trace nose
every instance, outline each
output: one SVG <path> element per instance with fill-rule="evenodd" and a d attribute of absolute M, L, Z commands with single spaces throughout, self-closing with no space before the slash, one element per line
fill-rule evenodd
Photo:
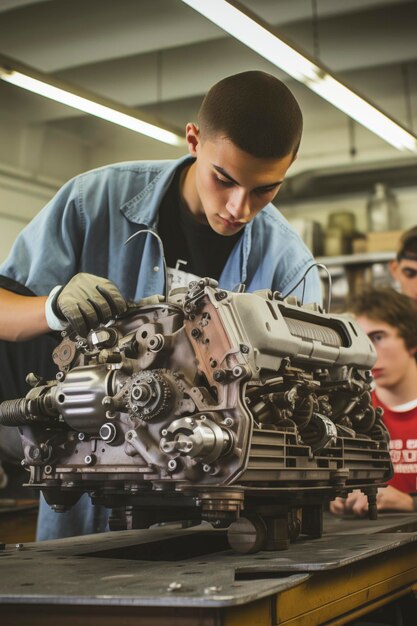
<path fill-rule="evenodd" d="M 240 221 L 244 222 L 250 217 L 251 211 L 249 199 L 249 194 L 242 189 L 234 189 L 231 193 L 229 197 L 228 201 L 226 205 L 226 209 L 233 219 L 235 221 Z"/>

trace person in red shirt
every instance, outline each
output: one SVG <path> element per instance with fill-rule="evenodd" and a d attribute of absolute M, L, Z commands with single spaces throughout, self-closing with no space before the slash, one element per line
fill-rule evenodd
<path fill-rule="evenodd" d="M 369 288 L 351 302 L 350 310 L 355 316 L 357 322 L 367 334 L 376 349 L 377 359 L 372 370 L 375 386 L 373 393 L 373 405 L 382 407 L 384 411 L 383 420 L 390 434 L 390 451 L 395 473 L 387 487 L 378 489 L 377 500 L 377 510 L 414 511 L 417 507 L 417 303 L 405 295 L 401 294 L 390 288 Z M 338 498 L 330 504 L 330 509 L 334 514 L 353 513 L 360 516 L 366 514 L 368 509 L 367 497 L 360 491 L 356 490 L 349 494 L 346 499 Z"/>

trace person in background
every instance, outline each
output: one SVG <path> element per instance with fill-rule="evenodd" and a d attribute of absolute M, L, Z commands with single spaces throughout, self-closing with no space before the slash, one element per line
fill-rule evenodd
<path fill-rule="evenodd" d="M 400 240 L 399 247 L 396 258 L 389 263 L 389 269 L 392 276 L 399 286 L 401 292 L 410 298 L 417 301 L 417 225 L 404 232 Z"/>
<path fill-rule="evenodd" d="M 258 71 L 249 71 L 222 79 L 210 89 L 199 110 L 197 123 L 187 123 L 185 137 L 189 154 L 175 161 L 140 161 L 115 164 L 84 173 L 65 184 L 52 200 L 19 235 L 8 258 L 0 267 L 0 338 L 13 343 L 70 327 L 84 338 L 93 327 L 125 312 L 128 300 L 136 301 L 165 291 L 163 250 L 155 234 L 161 238 L 170 279 L 168 285 L 182 286 L 197 277 L 209 277 L 218 281 L 220 287 L 233 291 L 241 283 L 250 291 L 265 289 L 302 296 L 303 287 L 300 283 L 314 261 L 310 252 L 295 231 L 272 204 L 291 165 L 297 156 L 302 134 L 302 113 L 290 90 L 274 76 Z M 84 497 L 69 513 L 53 514 L 41 498 L 38 539 L 48 539 L 103 530 L 107 516 L 91 515 L 89 500 Z M 305 302 L 321 302 L 321 289 L 318 271 L 308 272 L 304 293 Z M 127 240 L 140 231 L 144 233 L 126 245 Z"/>
<path fill-rule="evenodd" d="M 394 469 L 394 475 L 387 487 L 378 489 L 377 502 L 377 510 L 413 511 L 417 509 L 417 319 L 417 303 L 391 288 L 369 288 L 353 300 L 349 309 L 356 317 L 356 321 L 369 337 L 376 349 L 377 359 L 372 370 L 375 386 L 372 396 L 373 405 L 382 407 L 384 411 L 383 420 L 390 434 L 390 451 Z M 349 494 L 346 499 L 338 498 L 330 504 L 330 509 L 334 514 L 353 513 L 359 516 L 366 515 L 368 508 L 367 498 L 361 491 L 355 490 Z"/>

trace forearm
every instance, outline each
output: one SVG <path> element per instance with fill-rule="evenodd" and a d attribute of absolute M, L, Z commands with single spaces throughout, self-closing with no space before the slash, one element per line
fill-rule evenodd
<path fill-rule="evenodd" d="M 415 505 L 412 494 L 406 493 L 390 485 L 386 487 L 378 489 L 377 502 L 378 509 L 383 510 L 392 510 L 408 512 L 415 510 Z"/>
<path fill-rule="evenodd" d="M 10 341 L 23 341 L 46 333 L 50 330 L 47 324 L 45 314 L 45 308 L 46 296 L 37 296 L 31 297 L 19 295 L 4 289 L 0 289 L 0 339 Z"/>
<path fill-rule="evenodd" d="M 409 494 L 403 492 L 389 485 L 389 486 L 378 489 L 377 498 L 377 509 L 380 511 L 399 511 L 406 512 L 417 511 L 417 493 Z M 365 515 L 368 510 L 368 501 L 367 496 L 357 489 L 350 493 L 346 499 L 338 498 L 330 503 L 330 509 L 332 513 L 337 514 L 352 513 L 359 516 Z"/>

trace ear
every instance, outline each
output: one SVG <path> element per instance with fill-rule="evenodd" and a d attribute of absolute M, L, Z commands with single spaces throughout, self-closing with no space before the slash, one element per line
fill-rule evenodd
<path fill-rule="evenodd" d="M 193 123 L 187 123 L 186 128 L 186 141 L 189 153 L 196 158 L 197 155 L 197 148 L 200 142 L 200 135 L 198 127 Z"/>
<path fill-rule="evenodd" d="M 414 348 L 408 349 L 409 354 L 410 354 L 414 359 L 417 352 L 417 347 L 412 347 Z"/>
<path fill-rule="evenodd" d="M 397 260 L 392 260 L 388 263 L 388 267 L 392 277 L 393 277 L 394 280 L 397 280 L 398 272 L 399 268 L 399 264 Z"/>

